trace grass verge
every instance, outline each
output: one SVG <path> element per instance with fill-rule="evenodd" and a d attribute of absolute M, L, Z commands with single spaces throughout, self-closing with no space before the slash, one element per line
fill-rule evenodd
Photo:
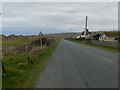
<path fill-rule="evenodd" d="M 107 51 L 113 52 L 114 53 L 118 53 L 118 49 L 107 47 L 97 45 L 86 43 L 85 41 L 81 41 L 69 40 L 77 43 L 83 44 L 87 46 L 88 46 L 100 49 Z"/>
<path fill-rule="evenodd" d="M 5 67 L 7 71 L 6 73 L 3 73 L 2 82 L 2 87 L 5 88 L 32 88 L 34 85 L 37 78 L 37 77 L 42 70 L 44 69 L 48 62 L 48 61 L 55 49 L 58 44 L 58 42 L 48 47 L 40 54 L 39 55 L 40 51 L 37 51 L 28 53 L 24 53 L 8 54 L 3 58 L 4 60 Z M 29 63 L 27 60 L 26 56 L 29 56 L 31 60 L 35 61 L 34 62 L 33 64 Z M 24 63 L 25 66 L 20 66 L 16 65 L 19 63 Z"/>

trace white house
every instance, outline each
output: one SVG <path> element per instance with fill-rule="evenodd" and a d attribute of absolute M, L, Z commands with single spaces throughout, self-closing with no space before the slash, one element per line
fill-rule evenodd
<path fill-rule="evenodd" d="M 99 40 L 102 41 L 114 41 L 119 37 L 118 34 L 119 33 L 120 33 L 120 32 L 103 32 L 99 37 Z"/>
<path fill-rule="evenodd" d="M 108 40 L 108 38 L 105 34 L 101 34 L 99 38 L 100 41 L 104 41 Z"/>
<path fill-rule="evenodd" d="M 91 36 L 91 32 L 89 32 L 89 30 L 85 28 L 84 30 L 80 35 L 81 38 L 87 39 Z"/>
<path fill-rule="evenodd" d="M 75 37 L 75 38 L 79 39 L 81 37 L 79 36 Z"/>

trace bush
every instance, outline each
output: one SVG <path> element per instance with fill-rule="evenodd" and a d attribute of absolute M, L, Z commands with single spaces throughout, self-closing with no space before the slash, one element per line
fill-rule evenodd
<path fill-rule="evenodd" d="M 42 37 L 42 45 L 47 45 L 48 46 L 55 42 L 55 40 L 53 39 L 47 39 L 46 37 Z M 41 40 L 39 39 L 37 40 L 35 40 L 32 44 L 36 45 L 40 45 Z"/>

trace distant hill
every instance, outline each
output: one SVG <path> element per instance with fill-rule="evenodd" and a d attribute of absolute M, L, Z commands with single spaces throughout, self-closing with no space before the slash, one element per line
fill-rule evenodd
<path fill-rule="evenodd" d="M 46 34 L 43 36 L 52 37 L 56 37 L 65 38 L 72 37 L 76 37 L 81 34 L 79 33 L 81 32 L 75 33 L 77 32 L 72 32 L 70 33 L 60 33 L 50 34 Z"/>

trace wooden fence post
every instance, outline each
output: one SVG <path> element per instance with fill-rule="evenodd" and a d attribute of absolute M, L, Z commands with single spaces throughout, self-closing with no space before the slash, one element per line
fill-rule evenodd
<path fill-rule="evenodd" d="M 2 72 L 6 72 L 6 71 L 3 61 L 2 62 Z"/>
<path fill-rule="evenodd" d="M 28 48 L 27 43 L 25 47 L 26 53 L 28 50 Z"/>

